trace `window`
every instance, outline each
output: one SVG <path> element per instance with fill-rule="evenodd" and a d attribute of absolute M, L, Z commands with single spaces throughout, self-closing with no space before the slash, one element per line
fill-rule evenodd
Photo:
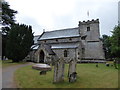
<path fill-rule="evenodd" d="M 67 57 L 68 55 L 68 54 L 67 50 L 64 50 L 64 57 Z"/>
<path fill-rule="evenodd" d="M 58 41 L 58 39 L 55 40 Z"/>
<path fill-rule="evenodd" d="M 81 37 L 82 40 L 85 40 L 86 37 Z"/>
<path fill-rule="evenodd" d="M 90 31 L 90 27 L 87 27 L 87 31 Z"/>
<path fill-rule="evenodd" d="M 82 48 L 82 54 L 85 54 L 85 48 Z"/>

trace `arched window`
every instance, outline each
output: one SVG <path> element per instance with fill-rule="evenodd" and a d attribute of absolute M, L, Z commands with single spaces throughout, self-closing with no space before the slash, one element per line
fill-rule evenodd
<path fill-rule="evenodd" d="M 67 50 L 64 50 L 64 57 L 67 57 L 68 55 L 68 54 Z"/>

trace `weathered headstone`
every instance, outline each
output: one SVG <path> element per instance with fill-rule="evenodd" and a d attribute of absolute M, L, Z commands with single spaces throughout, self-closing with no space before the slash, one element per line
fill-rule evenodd
<path fill-rule="evenodd" d="M 96 67 L 98 67 L 98 64 L 96 64 Z"/>
<path fill-rule="evenodd" d="M 77 75 L 76 70 L 76 62 L 77 64 L 76 60 L 71 60 L 69 63 L 69 68 L 68 72 L 69 82 L 75 82 L 76 80 L 76 73 Z"/>
<path fill-rule="evenodd" d="M 76 80 L 77 73 L 76 72 L 72 72 L 74 73 L 70 74 L 69 78 L 69 82 L 75 82 Z"/>
<path fill-rule="evenodd" d="M 63 59 L 59 59 L 56 63 L 55 61 L 54 70 L 54 78 L 53 82 L 55 83 L 59 82 L 64 81 L 64 60 Z"/>
<path fill-rule="evenodd" d="M 106 63 L 106 66 L 109 67 L 109 63 Z"/>

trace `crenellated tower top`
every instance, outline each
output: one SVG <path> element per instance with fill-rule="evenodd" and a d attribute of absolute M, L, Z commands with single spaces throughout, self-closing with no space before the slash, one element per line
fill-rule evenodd
<path fill-rule="evenodd" d="M 99 19 L 94 20 L 93 18 L 91 21 L 89 20 L 81 22 L 80 20 L 78 26 L 85 24 L 90 24 L 95 23 L 99 23 Z"/>

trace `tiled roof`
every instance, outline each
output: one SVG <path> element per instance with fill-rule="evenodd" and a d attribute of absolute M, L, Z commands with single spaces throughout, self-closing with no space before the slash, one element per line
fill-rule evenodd
<path fill-rule="evenodd" d="M 52 31 L 44 32 L 39 39 L 40 40 L 52 39 L 59 38 L 73 37 L 75 37 L 80 36 L 79 31 L 79 29 L 77 28 L 67 28 L 69 29 L 64 29 Z"/>

